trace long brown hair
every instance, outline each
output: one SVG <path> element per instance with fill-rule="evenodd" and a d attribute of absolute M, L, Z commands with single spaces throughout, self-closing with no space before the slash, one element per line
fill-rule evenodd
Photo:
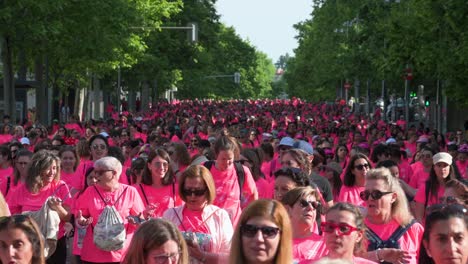
<path fill-rule="evenodd" d="M 54 162 L 55 162 L 57 168 L 57 172 L 54 181 L 57 182 L 60 180 L 60 159 L 52 152 L 48 150 L 41 150 L 32 155 L 31 164 L 29 168 L 28 173 L 25 184 L 27 189 L 32 193 L 38 193 L 43 186 L 43 180 L 41 174 L 42 173 L 51 167 Z"/>
<path fill-rule="evenodd" d="M 289 216 L 284 206 L 280 202 L 273 200 L 261 199 L 253 202 L 246 207 L 242 213 L 232 239 L 229 264 L 241 264 L 246 263 L 246 259 L 244 253 L 242 245 L 241 229 L 242 225 L 246 224 L 249 219 L 256 217 L 263 217 L 275 223 L 280 229 L 280 239 L 275 258 L 274 263 L 279 264 L 288 263 L 292 263 L 292 230 Z"/>

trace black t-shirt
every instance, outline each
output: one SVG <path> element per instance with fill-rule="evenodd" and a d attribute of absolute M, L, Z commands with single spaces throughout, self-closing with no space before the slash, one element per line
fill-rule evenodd
<path fill-rule="evenodd" d="M 328 202 L 332 201 L 333 199 L 332 189 L 330 184 L 328 180 L 314 172 L 312 172 L 311 176 L 310 174 L 310 179 L 319 189 L 325 201 Z"/>

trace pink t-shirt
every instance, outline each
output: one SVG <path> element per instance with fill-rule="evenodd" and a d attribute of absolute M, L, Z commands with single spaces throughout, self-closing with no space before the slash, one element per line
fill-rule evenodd
<path fill-rule="evenodd" d="M 155 218 L 162 217 L 163 213 L 169 208 L 181 205 L 182 201 L 178 194 L 178 185 L 176 184 L 172 185 L 172 184 L 164 186 L 160 188 L 155 188 L 151 186 L 143 184 L 139 184 L 134 186 L 137 190 L 147 210 L 150 208 L 150 217 Z"/>
<path fill-rule="evenodd" d="M 424 167 L 421 167 L 414 171 L 414 172 L 410 180 L 409 185 L 414 188 L 416 189 L 420 189 L 421 187 L 425 185 L 425 183 L 429 177 L 429 172 L 424 171 Z"/>
<path fill-rule="evenodd" d="M 367 259 L 353 256 L 353 260 L 352 263 L 357 264 L 376 264 L 378 263 Z M 321 260 L 322 258 L 316 258 L 318 259 L 310 260 L 305 260 L 298 263 L 300 264 L 313 264 Z M 328 259 L 330 258 L 324 257 L 323 258 L 324 259 Z"/>
<path fill-rule="evenodd" d="M 254 194 L 256 191 L 256 185 L 250 171 L 247 167 L 243 166 L 245 175 L 244 179 L 244 183 L 242 191 L 242 202 L 239 198 L 240 194 L 239 184 L 237 178 L 237 174 L 234 165 L 231 165 L 226 171 L 219 171 L 213 163 L 210 171 L 211 171 L 214 181 L 216 189 L 216 197 L 213 204 L 227 211 L 235 227 L 236 225 L 241 213 L 241 206 L 244 207 L 254 199 Z"/>
<path fill-rule="evenodd" d="M 94 226 L 98 221 L 100 215 L 106 205 L 114 205 L 122 218 L 126 227 L 127 234 L 127 238 L 122 249 L 114 251 L 104 251 L 96 247 L 93 241 L 93 234 L 92 230 L 89 226 L 83 241 L 83 246 L 81 250 L 81 259 L 88 262 L 120 262 L 123 258 L 135 231 L 135 227 L 128 224 L 127 217 L 131 215 L 138 216 L 144 209 L 144 205 L 137 191 L 134 187 L 122 184 L 120 184 L 119 188 L 113 192 L 107 191 L 98 186 L 90 186 L 78 197 L 75 215 L 80 209 L 84 217 L 93 217 L 94 222 L 90 225 Z M 106 202 L 100 197 L 99 192 L 106 201 Z"/>
<path fill-rule="evenodd" d="M 256 185 L 258 193 L 258 197 L 262 199 L 272 199 L 273 197 L 274 191 L 274 187 L 265 179 L 261 177 L 255 182 L 256 184 Z"/>
<path fill-rule="evenodd" d="M 293 239 L 293 258 L 295 262 L 299 262 L 305 260 L 310 260 L 322 257 L 328 253 L 326 246 L 322 237 L 312 232 L 312 235 L 306 238 L 297 238 Z"/>
<path fill-rule="evenodd" d="M 0 178 L 5 178 L 10 175 L 13 175 L 13 168 L 10 166 L 5 169 L 0 169 Z"/>
<path fill-rule="evenodd" d="M 67 173 L 63 171 L 61 171 L 60 177 L 67 184 L 70 189 L 80 190 L 83 188 L 84 184 L 84 174 L 81 173 L 77 171 L 71 173 Z"/>
<path fill-rule="evenodd" d="M 467 169 L 468 165 L 468 161 L 467 160 L 463 161 L 458 160 L 457 159 L 456 164 L 459 170 L 461 177 L 465 179 L 468 179 Z"/>
<path fill-rule="evenodd" d="M 31 193 L 26 187 L 26 184 L 20 184 L 8 197 L 7 203 L 8 203 L 11 214 L 20 214 L 27 211 L 39 211 L 49 197 L 54 196 L 60 198 L 63 202 L 63 206 L 71 207 L 71 202 L 70 195 L 68 187 L 66 183 L 62 181 L 57 182 L 52 182 L 45 186 L 36 194 Z M 63 237 L 64 231 L 63 226 L 65 222 L 61 221 L 59 227 L 58 238 Z"/>
<path fill-rule="evenodd" d="M 343 185 L 341 188 L 337 203 L 338 202 L 345 202 L 353 204 L 359 207 L 364 208 L 366 207 L 366 203 L 360 197 L 360 193 L 365 190 L 365 187 L 353 186 L 350 187 L 348 186 Z"/>
<path fill-rule="evenodd" d="M 14 190 L 15 189 L 22 183 L 20 182 L 19 181 L 17 185 L 14 184 L 14 175 L 9 175 L 11 176 L 4 177 L 0 177 L 0 190 L 6 200 L 8 196 L 9 197 Z M 9 185 L 8 183 L 9 180 Z"/>
<path fill-rule="evenodd" d="M 437 193 L 437 195 L 430 195 L 429 193 L 429 197 L 428 201 L 427 206 L 430 206 L 434 204 L 438 204 L 439 202 L 439 198 L 442 197 L 443 197 L 445 189 L 443 186 L 439 186 Z M 425 204 L 426 196 L 426 187 L 424 183 L 417 191 L 417 192 L 414 199 L 414 201 L 424 205 Z"/>
<path fill-rule="evenodd" d="M 401 249 L 408 252 L 411 258 L 408 264 L 417 264 L 419 250 L 421 243 L 422 237 L 424 230 L 423 226 L 420 223 L 416 222 L 406 231 L 398 241 Z M 370 229 L 384 241 L 388 239 L 396 230 L 399 226 L 398 222 L 395 219 L 386 224 L 372 224 L 369 220 L 365 219 L 366 226 Z"/>
<path fill-rule="evenodd" d="M 412 178 L 413 172 L 413 171 L 410 165 L 406 160 L 402 160 L 398 167 L 399 167 L 399 174 L 401 179 L 407 183 L 409 183 L 410 179 Z"/>

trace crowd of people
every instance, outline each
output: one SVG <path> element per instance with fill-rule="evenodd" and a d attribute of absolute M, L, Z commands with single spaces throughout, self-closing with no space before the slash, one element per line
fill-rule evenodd
<path fill-rule="evenodd" d="M 65 124 L 54 123 L 50 128 L 29 122 L 13 126 L 5 116 L 0 138 L 0 263 L 232 263 L 406 263 L 415 264 L 468 263 L 468 144 L 465 130 L 444 134 L 424 126 L 410 127 L 403 121 L 389 124 L 378 118 L 370 119 L 350 113 L 344 103 L 310 103 L 294 98 L 290 100 L 246 100 L 218 101 L 204 100 L 161 102 L 148 111 L 135 113 L 113 113 L 108 120 L 93 120 L 81 123 L 77 116 Z"/>

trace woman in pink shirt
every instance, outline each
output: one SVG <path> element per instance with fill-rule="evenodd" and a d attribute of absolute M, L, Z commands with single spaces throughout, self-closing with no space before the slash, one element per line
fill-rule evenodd
<path fill-rule="evenodd" d="M 428 146 L 424 146 L 421 150 L 419 155 L 421 160 L 420 165 L 414 166 L 413 173 L 412 177 L 410 178 L 409 185 L 413 188 L 418 190 L 424 185 L 425 181 L 429 178 L 429 174 L 431 170 L 433 165 L 433 161 L 432 158 L 435 153 L 433 149 Z"/>
<path fill-rule="evenodd" d="M 31 160 L 33 153 L 26 149 L 21 149 L 17 151 L 15 159 L 15 166 L 13 174 L 8 176 L 1 180 L 0 185 L 0 189 L 5 198 L 8 199 L 8 198 L 18 186 L 25 183 L 27 176 L 28 170 L 30 166 Z"/>
<path fill-rule="evenodd" d="M 340 259 L 350 261 L 351 263 L 366 264 L 377 263 L 357 256 L 366 252 L 364 246 L 365 226 L 363 221 L 363 217 L 359 209 L 352 204 L 340 202 L 332 206 L 328 211 L 326 215 L 326 222 L 321 223 L 321 229 L 324 234 L 324 239 L 328 253 L 324 259 Z M 309 262 L 302 262 L 304 263 L 315 263 L 315 261 Z"/>
<path fill-rule="evenodd" d="M 273 198 L 273 188 L 271 188 L 271 184 L 265 179 L 265 176 L 261 170 L 260 165 L 263 158 L 263 152 L 258 148 L 251 148 L 247 149 L 243 149 L 239 160 L 242 164 L 249 168 L 255 181 L 258 192 L 259 198 L 269 199 Z"/>
<path fill-rule="evenodd" d="M 75 214 L 76 218 L 76 223 L 87 228 L 81 251 L 81 258 L 84 263 L 118 263 L 122 260 L 134 233 L 135 227 L 130 224 L 128 219 L 139 218 L 144 210 L 144 205 L 137 191 L 134 187 L 119 183 L 119 178 L 121 174 L 122 168 L 120 161 L 113 157 L 105 157 L 96 161 L 94 165 L 94 174 L 97 179 L 96 185 L 88 188 L 82 193 L 76 202 Z M 94 227 L 98 222 L 101 214 L 106 206 L 114 206 L 124 223 L 126 232 L 126 239 L 122 249 L 110 251 L 105 251 L 99 248 L 95 245 L 93 237 L 94 233 Z M 60 264 L 66 262 L 56 262 Z"/>
<path fill-rule="evenodd" d="M 365 191 L 361 192 L 360 196 L 367 203 L 367 213 L 365 221 L 367 228 L 366 234 L 368 241 L 367 252 L 367 258 L 376 262 L 391 263 L 403 263 L 416 264 L 418 259 L 418 253 L 423 232 L 423 226 L 415 221 L 409 210 L 408 202 L 397 178 L 393 177 L 387 168 L 370 170 L 366 177 Z"/>
<path fill-rule="evenodd" d="M 320 214 L 322 206 L 318 199 L 320 199 L 317 191 L 308 185 L 307 187 L 298 187 L 285 194 L 281 201 L 287 210 L 290 217 L 293 233 L 293 255 L 294 261 L 299 262 L 304 260 L 317 258 L 323 256 L 326 252 L 326 248 L 321 236 L 314 232 L 317 227 L 316 219 Z"/>
<path fill-rule="evenodd" d="M 63 224 L 70 220 L 71 214 L 69 213 L 71 200 L 68 187 L 65 182 L 60 180 L 60 161 L 58 157 L 51 152 L 46 150 L 42 150 L 32 155 L 31 163 L 25 183 L 21 185 L 12 192 L 9 198 L 8 203 L 12 214 L 20 214 L 26 211 L 39 211 L 49 197 L 53 197 L 49 201 L 49 207 L 53 210 L 57 212 L 60 219 L 60 227 L 57 236 L 57 247 L 54 253 L 48 259 L 48 263 L 65 263 L 66 255 L 66 241 L 64 235 Z"/>
<path fill-rule="evenodd" d="M 415 217 L 419 222 L 423 223 L 423 219 L 425 215 L 426 208 L 431 205 L 439 203 L 439 198 L 443 197 L 446 182 L 456 178 L 455 177 L 454 170 L 452 164 L 452 156 L 448 153 L 444 152 L 440 152 L 432 157 L 432 163 L 434 164 L 431 168 L 429 175 L 429 177 L 423 186 L 421 186 L 418 190 L 415 197 Z"/>
<path fill-rule="evenodd" d="M 83 175 L 79 175 L 81 174 L 76 171 L 79 163 L 79 159 L 76 151 L 74 147 L 66 145 L 60 148 L 59 155 L 61 162 L 61 177 L 64 182 L 66 182 L 69 187 L 72 196 L 77 192 L 83 189 Z"/>
<path fill-rule="evenodd" d="M 235 168 L 234 161 L 238 159 L 240 153 L 237 141 L 233 138 L 228 136 L 221 136 L 214 144 L 214 148 L 216 159 L 210 170 L 214 180 L 216 188 L 216 198 L 212 204 L 216 205 L 226 210 L 230 216 L 231 220 L 235 225 L 241 213 L 241 209 L 254 200 L 258 199 L 258 194 L 255 182 L 248 168 L 244 166 L 242 166 L 244 173 L 244 182 L 242 187 L 240 188 L 238 180 L 238 176 Z"/>
<path fill-rule="evenodd" d="M 148 159 L 142 175 L 142 182 L 139 184 L 134 186 L 137 190 L 146 207 L 144 214 L 145 218 L 155 218 L 163 216 L 161 215 L 168 209 L 180 205 L 181 201 L 177 192 L 177 185 L 175 181 L 175 177 L 170 166 L 170 159 L 168 153 L 162 149 L 158 149 L 152 150 L 148 153 Z"/>
<path fill-rule="evenodd" d="M 349 164 L 346 169 L 344 177 L 343 182 L 338 199 L 339 202 L 347 202 L 355 205 L 361 208 L 361 211 L 365 206 L 365 202 L 360 199 L 359 195 L 365 188 L 365 178 L 368 172 L 371 168 L 371 163 L 367 156 L 361 153 L 357 153 L 350 158 Z"/>
<path fill-rule="evenodd" d="M 183 172 L 180 179 L 179 195 L 184 200 L 185 204 L 174 208 L 167 209 L 163 217 L 174 223 L 182 232 L 187 242 L 191 263 L 222 263 L 227 261 L 230 248 L 230 243 L 233 232 L 233 227 L 228 214 L 226 211 L 212 204 L 216 196 L 216 191 L 213 179 L 208 169 L 201 165 L 192 165 Z"/>

